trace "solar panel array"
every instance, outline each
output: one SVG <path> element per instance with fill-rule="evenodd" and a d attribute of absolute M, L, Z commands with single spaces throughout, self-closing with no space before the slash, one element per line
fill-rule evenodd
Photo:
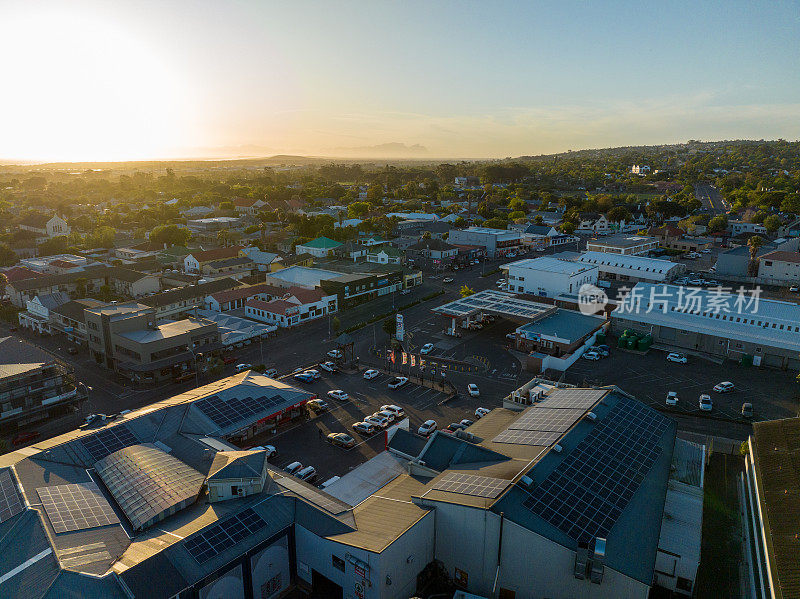
<path fill-rule="evenodd" d="M 135 529 L 140 531 L 150 523 L 195 501 L 205 480 L 205 475 L 158 448 L 139 445 L 135 445 L 124 449 L 97 462 L 96 466 L 98 474 Z"/>
<path fill-rule="evenodd" d="M 110 505 L 94 482 L 71 484 L 38 488 L 37 492 L 47 515 L 56 533 L 61 533 L 109 525 L 119 523 L 118 518 Z"/>
<path fill-rule="evenodd" d="M 528 318 L 532 318 L 553 308 L 550 306 L 517 298 L 513 294 L 491 290 L 485 290 L 470 296 L 456 300 L 433 309 L 434 312 L 457 316 L 465 316 L 480 311 L 494 312 L 500 314 Z"/>
<path fill-rule="evenodd" d="M 575 409 L 588 410 L 607 393 L 607 390 L 599 389 L 586 389 L 558 388 L 552 390 L 539 405 L 551 409 Z"/>
<path fill-rule="evenodd" d="M 120 424 L 97 432 L 91 435 L 82 438 L 81 442 L 90 454 L 95 462 L 123 448 L 140 443 L 140 442 L 126 425 Z"/>
<path fill-rule="evenodd" d="M 493 442 L 526 445 L 550 446 L 579 419 L 584 415 L 585 409 L 567 408 L 550 409 L 542 404 L 537 404 L 525 410 L 521 416 L 507 427 L 508 428 L 493 438 Z"/>
<path fill-rule="evenodd" d="M 251 508 L 247 508 L 242 512 L 218 522 L 187 541 L 185 547 L 192 557 L 201 565 L 215 556 L 265 527 L 267 523 Z"/>
<path fill-rule="evenodd" d="M 658 442 L 668 425 L 667 419 L 637 401 L 620 398 L 619 402 L 602 420 L 598 421 L 588 436 L 572 450 L 548 477 L 538 485 L 523 505 L 574 540 L 588 542 L 595 537 L 606 537 L 630 501 L 661 451 Z"/>
<path fill-rule="evenodd" d="M 286 476 L 275 479 L 277 483 L 293 492 L 317 506 L 322 508 L 333 514 L 339 514 L 351 508 L 345 504 L 324 494 L 316 491 L 293 477 Z"/>
<path fill-rule="evenodd" d="M 5 470 L 0 473 L 0 523 L 7 520 L 23 511 L 24 505 L 16 485 L 9 470 Z"/>
<path fill-rule="evenodd" d="M 279 395 L 258 397 L 232 398 L 226 401 L 216 395 L 196 401 L 194 405 L 216 425 L 223 429 L 259 414 L 268 411 L 286 403 L 287 399 Z"/>
<path fill-rule="evenodd" d="M 438 490 L 491 499 L 498 497 L 510 484 L 509 480 L 495 478 L 468 474 L 451 472 L 445 475 L 434 484 L 432 488 Z"/>
<path fill-rule="evenodd" d="M 497 435 L 493 440 L 495 442 L 523 445 L 544 446 L 549 446 L 556 442 L 561 437 L 562 433 L 546 431 L 535 431 L 513 430 L 509 429 Z"/>

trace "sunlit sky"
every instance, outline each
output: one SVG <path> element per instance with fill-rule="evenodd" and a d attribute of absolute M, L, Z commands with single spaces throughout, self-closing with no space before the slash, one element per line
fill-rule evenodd
<path fill-rule="evenodd" d="M 800 4 L 796 2 L 661 2 L 554 2 L 318 1 L 89 1 L 51 2 L 0 0 L 0 54 L 3 58 L 0 92 L 0 159 L 111 160 L 187 157 L 265 156 L 280 153 L 315 155 L 367 155 L 383 143 L 422 147 L 404 153 L 421 158 L 502 157 L 611 146 L 739 138 L 800 139 Z"/>

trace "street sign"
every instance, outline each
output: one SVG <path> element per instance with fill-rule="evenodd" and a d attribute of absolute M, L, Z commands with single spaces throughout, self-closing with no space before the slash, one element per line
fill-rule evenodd
<path fill-rule="evenodd" d="M 402 314 L 396 314 L 396 339 L 402 342 L 404 338 L 404 323 Z"/>

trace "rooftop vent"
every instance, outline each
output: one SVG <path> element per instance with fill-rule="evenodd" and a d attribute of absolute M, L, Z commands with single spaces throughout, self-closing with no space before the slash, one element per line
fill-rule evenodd
<path fill-rule="evenodd" d="M 560 453 L 563 451 L 563 447 L 559 444 L 556 444 L 552 446 L 552 451 L 557 452 L 555 453 Z"/>
<path fill-rule="evenodd" d="M 523 475 L 520 480 L 522 483 L 529 487 L 533 486 L 533 479 L 526 475 Z"/>
<path fill-rule="evenodd" d="M 591 421 L 595 421 L 597 419 L 597 415 L 593 412 L 589 412 L 586 414 L 586 418 Z"/>

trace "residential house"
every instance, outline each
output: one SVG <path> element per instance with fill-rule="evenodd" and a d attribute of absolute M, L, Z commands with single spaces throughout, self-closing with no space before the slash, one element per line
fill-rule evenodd
<path fill-rule="evenodd" d="M 585 212 L 580 214 L 576 230 L 577 233 L 590 234 L 588 233 L 607 234 L 612 231 L 612 224 L 604 214 L 602 214 L 591 212 Z"/>
<path fill-rule="evenodd" d="M 38 295 L 26 303 L 27 310 L 23 312 L 18 312 L 18 321 L 21 327 L 28 329 L 40 334 L 48 335 L 52 333 L 50 311 L 70 301 L 70 297 L 67 293 L 59 291 L 47 294 Z"/>
<path fill-rule="evenodd" d="M 253 216 L 259 212 L 267 204 L 263 200 L 251 198 L 234 198 L 232 201 L 235 211 L 240 215 L 246 214 L 247 215 Z"/>
<path fill-rule="evenodd" d="M 388 245 L 383 245 L 379 246 L 369 246 L 366 252 L 366 258 L 367 262 L 382 264 L 402 264 L 404 256 L 404 252 Z"/>
<path fill-rule="evenodd" d="M 297 244 L 295 248 L 295 254 L 299 255 L 306 253 L 310 254 L 315 257 L 326 257 L 332 255 L 335 250 L 343 244 L 325 237 L 320 237 L 318 238 L 303 244 Z"/>
<path fill-rule="evenodd" d="M 253 274 L 255 267 L 255 263 L 248 256 L 237 256 L 204 263 L 202 266 L 202 272 L 205 278 L 228 277 L 240 280 Z"/>
<path fill-rule="evenodd" d="M 742 220 L 730 219 L 728 222 L 727 230 L 730 234 L 732 236 L 743 234 L 751 234 L 766 235 L 767 233 L 766 229 L 763 224 L 743 221 Z"/>
<path fill-rule="evenodd" d="M 212 262 L 229 258 L 239 257 L 240 247 L 232 247 L 220 248 L 209 250 L 194 250 L 183 258 L 183 269 L 185 273 L 200 274 L 203 272 L 203 266 Z"/>
<path fill-rule="evenodd" d="M 772 251 L 760 256 L 759 261 L 758 277 L 760 281 L 765 284 L 780 285 L 796 285 L 800 284 L 800 252 L 794 251 Z"/>
<path fill-rule="evenodd" d="M 420 260 L 429 265 L 444 263 L 448 263 L 454 259 L 458 255 L 459 251 L 457 246 L 438 239 L 424 239 L 410 246 L 406 250 L 406 256 L 410 259 L 416 262 Z"/>
<path fill-rule="evenodd" d="M 263 272 L 268 272 L 272 270 L 273 263 L 277 261 L 281 261 L 280 257 L 277 253 L 261 251 L 257 246 L 249 246 L 240 249 L 239 254 L 241 256 L 245 256 L 251 259 L 256 266 L 257 270 Z"/>
<path fill-rule="evenodd" d="M 158 320 L 194 313 L 193 310 L 205 308 L 205 298 L 214 293 L 238 287 L 241 283 L 231 278 L 222 278 L 204 282 L 190 284 L 165 291 L 140 299 L 141 303 L 155 309 Z"/>

